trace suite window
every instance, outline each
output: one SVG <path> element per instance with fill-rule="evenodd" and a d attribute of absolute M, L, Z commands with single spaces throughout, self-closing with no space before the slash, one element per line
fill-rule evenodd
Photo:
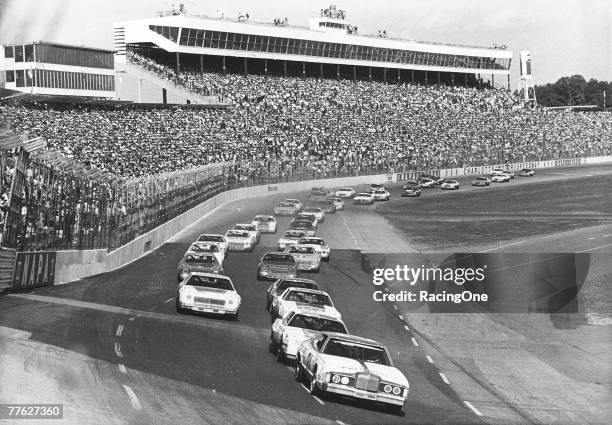
<path fill-rule="evenodd" d="M 7 83 L 11 83 L 15 82 L 15 72 L 13 71 L 5 71 L 5 80 Z"/>

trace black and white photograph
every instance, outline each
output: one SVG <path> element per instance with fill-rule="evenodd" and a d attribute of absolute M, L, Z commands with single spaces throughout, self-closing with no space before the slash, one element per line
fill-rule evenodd
<path fill-rule="evenodd" d="M 609 425 L 612 421 L 612 2 L 608 0 L 351 0 L 296 1 L 196 0 L 0 0 L 0 424 L 151 425 Z"/>

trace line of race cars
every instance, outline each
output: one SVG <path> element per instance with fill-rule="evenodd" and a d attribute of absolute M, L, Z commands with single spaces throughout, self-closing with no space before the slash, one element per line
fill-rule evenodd
<path fill-rule="evenodd" d="M 317 281 L 300 277 L 300 273 L 306 271 L 318 272 L 322 261 L 329 261 L 332 251 L 322 238 L 314 236 L 319 225 L 326 221 L 326 216 L 344 208 L 344 200 L 350 196 L 328 192 L 321 188 L 312 188 L 309 198 L 310 205 L 305 205 L 297 199 L 288 199 L 279 203 L 274 210 L 275 215 L 293 216 L 290 226 L 277 241 L 277 251 L 266 252 L 260 259 L 257 269 L 257 280 L 273 280 L 266 291 L 266 308 L 271 318 L 271 329 L 268 346 L 279 362 L 295 365 L 294 377 L 314 395 L 333 394 L 382 404 L 394 411 L 401 411 L 408 397 L 409 382 L 402 372 L 396 368 L 387 348 L 376 341 L 350 334 L 329 294 L 321 289 Z M 179 264 L 176 308 L 179 313 L 189 311 L 226 315 L 237 320 L 241 302 L 241 298 L 229 277 L 223 274 L 223 263 L 229 251 L 251 251 L 259 239 L 259 233 L 276 233 L 278 224 L 274 216 L 258 215 L 251 222 L 238 224 L 224 234 L 202 234 L 192 243 Z"/>

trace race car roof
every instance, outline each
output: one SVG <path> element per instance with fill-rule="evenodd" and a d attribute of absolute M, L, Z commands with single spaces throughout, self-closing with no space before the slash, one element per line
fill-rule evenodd
<path fill-rule="evenodd" d="M 382 346 L 384 345 L 374 340 L 361 337 L 353 335 L 344 334 L 333 332 L 322 332 L 322 334 L 326 336 L 341 339 L 350 342 L 365 344 L 370 345 Z"/>

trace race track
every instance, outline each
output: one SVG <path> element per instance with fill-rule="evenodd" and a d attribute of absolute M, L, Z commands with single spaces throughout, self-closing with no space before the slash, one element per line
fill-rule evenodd
<path fill-rule="evenodd" d="M 148 256 L 114 272 L 63 285 L 0 297 L 0 340 L 0 344 L 20 347 L 29 370 L 38 370 L 53 381 L 70 423 L 100 423 L 98 415 L 105 415 L 105 423 L 229 423 L 294 424 L 298 423 L 391 424 L 399 423 L 432 424 L 482 423 L 482 419 L 447 384 L 437 367 L 389 303 L 373 303 L 371 277 L 362 270 L 360 251 L 375 253 L 394 252 L 418 252 L 423 246 L 420 233 L 412 241 L 394 227 L 399 222 L 391 215 L 400 213 L 409 218 L 421 214 L 443 198 L 449 209 L 455 198 L 471 199 L 476 210 L 488 210 L 472 199 L 483 194 L 470 187 L 451 194 L 433 188 L 420 199 L 403 199 L 371 207 L 347 205 L 346 211 L 328 216 L 318 232 L 332 247 L 332 261 L 322 264 L 320 273 L 304 275 L 318 281 L 330 294 L 351 333 L 375 339 L 387 345 L 394 360 L 410 381 L 411 391 L 403 415 L 394 415 L 380 408 L 338 399 L 316 399 L 293 380 L 291 368 L 281 365 L 266 351 L 271 320 L 264 308 L 267 283 L 255 280 L 256 266 L 260 255 L 276 246 L 276 241 L 290 220 L 281 217 L 277 235 L 264 235 L 253 253 L 231 253 L 224 267 L 243 299 L 238 322 L 196 315 L 179 315 L 173 306 L 176 294 L 176 266 L 192 240 L 202 232 L 222 232 L 239 222 L 248 222 L 256 213 L 270 213 L 276 202 L 290 195 L 279 195 L 228 204 L 188 228 Z M 517 190 L 531 192 L 534 200 L 548 184 L 577 180 L 588 186 L 592 178 L 610 181 L 611 167 L 592 167 L 585 178 L 583 168 L 562 168 L 564 175 L 542 175 L 483 190 L 504 195 Z M 489 239 L 479 238 L 471 248 L 498 250 L 518 240 L 535 250 L 558 245 L 558 241 L 540 242 L 558 236 L 541 234 L 536 238 L 519 235 L 519 239 L 505 238 L 503 244 L 492 243 L 496 234 L 489 232 Z M 565 250 L 595 248 L 612 242 L 601 238 L 601 228 L 610 228 L 610 223 L 598 223 L 600 227 L 574 228 L 568 231 L 592 234 L 593 239 L 583 238 Z M 55 360 L 66 353 L 74 356 L 74 360 L 59 366 Z M 50 398 L 30 393 L 31 400 L 44 402 Z M 432 222 L 446 221 L 444 213 L 431 216 Z M 457 248 L 454 243 L 440 245 L 441 250 Z M 566 241 L 576 241 L 577 237 L 560 233 Z M 15 397 L 28 397 L 26 384 L 23 394 L 16 392 Z M 530 220 L 529 214 L 522 210 L 523 220 Z M 95 385 L 79 384 L 80 378 Z"/>

